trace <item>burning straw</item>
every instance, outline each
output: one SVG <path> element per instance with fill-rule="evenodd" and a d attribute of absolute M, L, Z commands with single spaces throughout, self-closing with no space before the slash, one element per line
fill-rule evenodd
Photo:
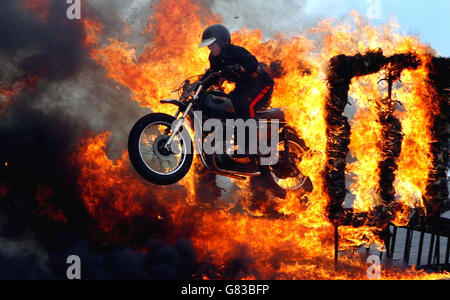
<path fill-rule="evenodd" d="M 450 59 L 444 58 L 434 58 L 428 68 L 430 69 L 429 78 L 435 90 L 431 95 L 435 110 L 433 117 L 431 132 L 433 139 L 431 144 L 432 162 L 432 166 L 430 171 L 426 193 L 424 197 L 429 215 L 438 216 L 446 211 L 450 210 L 450 201 L 448 197 L 447 169 L 449 161 L 449 146 L 448 107 L 450 96 Z"/>
<path fill-rule="evenodd" d="M 324 173 L 326 189 L 330 198 L 328 209 L 329 219 L 335 223 L 342 225 L 351 225 L 355 227 L 367 226 L 375 226 L 379 228 L 386 228 L 395 218 L 397 213 L 403 210 L 402 204 L 396 201 L 394 183 L 398 159 L 402 150 L 403 133 L 400 120 L 394 115 L 396 102 L 392 97 L 393 83 L 400 79 L 402 71 L 406 69 L 417 69 L 422 63 L 415 54 L 399 54 L 386 58 L 380 50 L 361 55 L 349 56 L 342 55 L 334 57 L 331 61 L 330 70 L 328 78 L 330 95 L 327 100 L 326 109 L 327 135 L 328 139 L 327 148 L 328 163 Z M 345 185 L 346 158 L 349 151 L 350 135 L 350 126 L 348 120 L 343 114 L 347 103 L 349 87 L 352 78 L 379 72 L 382 68 L 386 68 L 388 88 L 388 97 L 377 102 L 378 121 L 381 125 L 382 130 L 379 145 L 382 160 L 377 164 L 380 173 L 379 190 L 382 203 L 369 213 L 355 213 L 351 210 L 343 209 L 343 203 L 347 193 Z M 448 160 L 447 118 L 448 92 L 449 82 L 448 78 L 449 68 L 449 60 L 434 58 L 430 67 L 430 79 L 437 92 L 431 94 L 435 106 L 428 109 L 433 112 L 433 124 L 430 129 L 433 140 L 431 144 L 431 152 L 433 156 L 433 161 L 429 176 L 426 195 L 424 199 L 427 204 L 428 215 L 437 215 L 449 209 L 448 194 L 446 175 Z"/>

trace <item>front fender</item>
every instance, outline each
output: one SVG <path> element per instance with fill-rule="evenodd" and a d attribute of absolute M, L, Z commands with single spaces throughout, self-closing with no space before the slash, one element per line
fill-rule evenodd
<path fill-rule="evenodd" d="M 161 100 L 160 103 L 163 104 L 170 104 L 178 106 L 181 110 L 184 110 L 188 107 L 180 101 L 176 99 L 164 99 L 166 100 Z"/>

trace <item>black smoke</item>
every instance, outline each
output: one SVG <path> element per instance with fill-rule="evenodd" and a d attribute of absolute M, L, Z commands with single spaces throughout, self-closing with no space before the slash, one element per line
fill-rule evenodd
<path fill-rule="evenodd" d="M 25 74 L 38 74 L 45 79 L 53 81 L 62 81 L 72 76 L 80 70 L 81 63 L 86 54 L 82 42 L 84 38 L 84 32 L 80 22 L 72 22 L 65 17 L 67 7 L 64 1 L 52 1 L 50 7 L 49 19 L 44 21 L 34 17 L 32 11 L 26 11 L 21 5 L 21 1 L 6 0 L 0 3 L 0 49 L 2 53 L 6 57 L 13 59 L 18 55 L 23 54 L 22 59 L 16 63 L 17 70 Z"/>
<path fill-rule="evenodd" d="M 36 87 L 20 89 L 13 97 L 13 101 L 0 111 L 0 189 L 6 189 L 0 195 L 0 279 L 66 279 L 66 257 L 77 254 L 82 260 L 82 279 L 191 279 L 198 269 L 196 255 L 190 241 L 174 235 L 174 228 L 163 207 L 154 202 L 154 194 L 150 191 L 147 196 L 135 199 L 143 204 L 143 213 L 137 217 L 117 217 L 110 233 L 106 234 L 95 219 L 89 213 L 81 197 L 79 185 L 80 171 L 72 157 L 78 148 L 80 138 L 105 131 L 111 131 L 111 139 L 115 145 L 109 147 L 112 152 L 123 151 L 127 134 L 133 122 L 143 114 L 148 112 L 129 99 L 129 90 L 117 91 L 117 84 L 106 78 L 104 70 L 93 62 L 83 44 L 85 36 L 81 22 L 66 19 L 66 1 L 50 1 L 48 20 L 43 21 L 22 6 L 22 1 L 5 0 L 0 2 L 0 63 L 5 66 L 0 72 L 0 88 L 10 87 L 19 80 L 31 76 L 39 76 Z M 40 202 L 38 195 L 42 190 L 49 191 Z M 54 216 L 61 216 L 64 220 L 55 220 Z M 91 8 L 89 13 L 95 13 L 95 8 Z"/>
<path fill-rule="evenodd" d="M 13 117 L 7 123 L 0 126 L 0 161 L 9 163 L 0 169 L 0 179 L 3 185 L 7 187 L 7 193 L 0 203 L 1 224 L 0 229 L 0 241 L 9 245 L 0 251 L 0 279 L 64 279 L 67 266 L 65 262 L 68 256 L 76 254 L 82 259 L 83 279 L 190 279 L 196 269 L 196 257 L 191 244 L 186 240 L 177 240 L 171 245 L 164 242 L 171 229 L 170 221 L 159 221 L 155 215 L 165 215 L 164 209 L 151 202 L 152 194 L 148 195 L 149 199 L 135 199 L 147 203 L 141 217 L 117 219 L 111 234 L 106 234 L 99 228 L 96 220 L 89 215 L 80 196 L 77 182 L 79 171 L 76 165 L 71 162 L 70 158 L 77 146 L 77 139 L 83 126 L 63 115 L 48 114 L 31 109 L 22 110 L 11 107 Z M 38 203 L 36 195 L 42 186 L 51 188 L 52 192 L 46 201 L 53 212 L 60 211 L 66 218 L 66 223 L 57 222 L 40 213 L 43 204 Z"/>

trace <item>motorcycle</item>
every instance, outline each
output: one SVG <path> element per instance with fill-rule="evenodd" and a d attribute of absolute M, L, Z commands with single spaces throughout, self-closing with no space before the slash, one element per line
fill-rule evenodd
<path fill-rule="evenodd" d="M 205 168 L 216 174 L 235 179 L 245 180 L 249 177 L 257 177 L 267 179 L 267 186 L 275 189 L 282 197 L 286 195 L 286 191 L 296 191 L 311 192 L 313 187 L 310 179 L 301 172 L 299 167 L 305 153 L 309 150 L 304 141 L 297 135 L 295 130 L 286 123 L 284 114 L 281 109 L 276 108 L 257 112 L 255 118 L 266 129 L 276 125 L 279 133 L 276 164 L 261 164 L 262 160 L 267 154 L 238 155 L 225 151 L 225 153 L 206 153 L 202 147 L 207 137 L 207 133 L 202 133 L 200 137 L 192 137 L 192 133 L 186 129 L 186 120 L 191 127 L 202 126 L 209 118 L 218 118 L 224 125 L 228 116 L 233 116 L 234 111 L 233 104 L 226 94 L 206 88 L 211 81 L 221 76 L 221 72 L 212 72 L 191 83 L 190 78 L 184 81 L 178 90 L 180 100 L 174 99 L 161 100 L 160 103 L 178 106 L 178 112 L 173 116 L 161 113 L 152 113 L 141 118 L 133 127 L 129 136 L 128 147 L 129 156 L 132 164 L 138 173 L 145 179 L 152 183 L 160 185 L 171 185 L 183 179 L 190 169 L 193 162 L 193 138 L 195 142 L 195 148 Z M 196 112 L 201 112 L 201 119 Z"/>

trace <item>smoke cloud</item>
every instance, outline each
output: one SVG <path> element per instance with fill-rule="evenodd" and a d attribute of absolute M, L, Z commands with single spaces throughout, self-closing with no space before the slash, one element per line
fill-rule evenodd
<path fill-rule="evenodd" d="M 83 279 L 191 279 L 197 268 L 195 252 L 189 240 L 176 240 L 168 245 L 165 241 L 165 235 L 171 231 L 171 223 L 157 222 L 156 215 L 165 215 L 164 209 L 153 204 L 151 194 L 145 199 L 135 199 L 146 204 L 142 213 L 148 217 L 120 220 L 114 230 L 129 232 L 127 240 L 104 240 L 97 222 L 88 212 L 80 196 L 78 181 L 80 171 L 70 159 L 77 150 L 79 138 L 90 132 L 99 133 L 107 131 L 111 132 L 108 147 L 108 153 L 112 159 L 117 158 L 126 147 L 127 137 L 133 123 L 141 116 L 149 112 L 130 99 L 128 91 L 107 78 L 105 71 L 92 60 L 83 45 L 85 34 L 80 22 L 68 21 L 66 17 L 67 6 L 64 1 L 50 1 L 48 19 L 44 20 L 38 18 L 19 1 L 8 0 L 0 2 L 0 59 L 3 67 L 0 72 L 0 88 L 14 92 L 11 104 L 0 94 L 0 103 L 7 103 L 0 113 L 2 120 L 0 127 L 0 186 L 2 200 L 0 206 L 0 279 L 66 279 L 66 258 L 70 255 L 79 255 L 83 264 Z M 124 25 L 116 20 L 137 17 L 148 18 L 150 10 L 133 9 L 133 5 L 122 1 L 89 1 L 87 13 L 98 15 L 105 26 L 105 34 L 116 32 Z M 131 244 L 145 250 L 138 252 L 129 248 Z M 15 88 L 20 81 L 25 82 L 19 88 Z M 62 218 L 64 222 L 55 222 L 55 218 Z M 136 28 L 145 28 L 139 23 Z M 31 85 L 31 77 L 36 78 Z"/>

